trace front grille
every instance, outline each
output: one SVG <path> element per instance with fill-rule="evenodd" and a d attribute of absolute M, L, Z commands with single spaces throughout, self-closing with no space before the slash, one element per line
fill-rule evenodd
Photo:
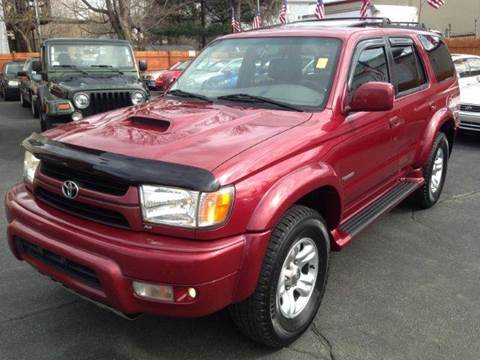
<path fill-rule="evenodd" d="M 117 227 L 128 228 L 129 224 L 126 218 L 121 214 L 111 210 L 90 205 L 66 198 L 41 188 L 38 188 L 35 194 L 38 199 L 53 207 L 73 215 L 97 222 Z"/>
<path fill-rule="evenodd" d="M 64 165 L 43 161 L 42 162 L 40 171 L 44 175 L 62 182 L 68 180 L 74 181 L 84 188 L 95 191 L 108 194 L 120 196 L 125 194 L 130 186 L 128 185 L 103 175 L 92 174 L 88 172 L 70 168 Z"/>
<path fill-rule="evenodd" d="M 480 112 L 480 105 L 460 104 L 460 109 L 461 111 L 474 112 Z"/>
<path fill-rule="evenodd" d="M 21 254 L 25 254 L 40 261 L 50 267 L 60 271 L 89 285 L 97 288 L 101 288 L 101 284 L 95 272 L 91 269 L 41 247 L 18 237 L 16 239 L 16 245 L 18 250 Z"/>
<path fill-rule="evenodd" d="M 92 115 L 132 105 L 131 100 L 130 92 L 124 92 L 96 92 L 90 93 L 90 105 L 88 109 L 88 115 Z"/>

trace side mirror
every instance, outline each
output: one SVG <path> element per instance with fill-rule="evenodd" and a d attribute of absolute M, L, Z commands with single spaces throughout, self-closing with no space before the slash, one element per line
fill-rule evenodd
<path fill-rule="evenodd" d="M 32 62 L 32 70 L 36 72 L 36 73 L 40 73 L 42 70 L 42 66 L 41 62 L 36 60 Z"/>
<path fill-rule="evenodd" d="M 349 111 L 387 111 L 393 109 L 394 94 L 395 92 L 392 84 L 383 82 L 370 82 L 363 84 L 358 88 L 354 92 L 349 105 Z"/>
<path fill-rule="evenodd" d="M 148 67 L 148 65 L 147 61 L 143 60 L 140 60 L 138 63 L 139 70 L 142 72 L 146 71 Z"/>
<path fill-rule="evenodd" d="M 17 71 L 17 76 L 20 77 L 27 77 L 28 75 L 26 71 L 19 71 L 18 73 Z"/>

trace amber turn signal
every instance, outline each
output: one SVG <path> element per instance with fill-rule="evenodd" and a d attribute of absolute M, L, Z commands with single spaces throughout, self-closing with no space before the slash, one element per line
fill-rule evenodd
<path fill-rule="evenodd" d="M 198 227 L 207 227 L 216 225 L 226 222 L 233 204 L 234 194 L 234 190 L 233 186 L 227 186 L 215 192 L 207 193 L 202 193 L 200 198 L 198 212 Z"/>

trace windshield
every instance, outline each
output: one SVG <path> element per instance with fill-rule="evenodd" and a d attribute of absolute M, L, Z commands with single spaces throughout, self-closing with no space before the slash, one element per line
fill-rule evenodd
<path fill-rule="evenodd" d="M 315 108 L 322 107 L 327 97 L 335 71 L 341 40 L 329 38 L 283 37 L 273 38 L 226 39 L 215 42 L 201 53 L 184 72 L 171 89 L 205 96 L 214 101 L 221 97 L 238 94 L 260 97 L 304 108 Z"/>
<path fill-rule="evenodd" d="M 107 44 L 91 44 L 74 43 L 70 44 L 52 44 L 49 48 L 49 62 L 51 67 L 74 67 L 89 68 L 102 67 L 106 68 L 110 67 L 120 69 L 130 69 L 135 67 L 133 54 L 129 46 L 125 45 Z"/>
<path fill-rule="evenodd" d="M 9 63 L 7 64 L 5 69 L 5 73 L 9 75 L 17 75 L 18 72 L 22 70 L 24 63 L 16 62 L 12 63 Z"/>

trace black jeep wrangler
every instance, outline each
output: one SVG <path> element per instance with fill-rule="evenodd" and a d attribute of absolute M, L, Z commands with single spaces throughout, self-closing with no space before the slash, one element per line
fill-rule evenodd
<path fill-rule="evenodd" d="M 42 82 L 38 90 L 38 95 L 33 99 L 38 109 L 42 131 L 51 128 L 54 122 L 66 122 L 79 120 L 84 117 L 119 108 L 143 103 L 147 101 L 150 95 L 140 78 L 139 71 L 146 71 L 146 63 L 142 61 L 137 66 L 132 48 L 127 41 L 120 40 L 74 39 L 49 39 L 44 42 L 41 49 L 41 62 L 35 64 L 35 71 L 41 74 Z"/>

